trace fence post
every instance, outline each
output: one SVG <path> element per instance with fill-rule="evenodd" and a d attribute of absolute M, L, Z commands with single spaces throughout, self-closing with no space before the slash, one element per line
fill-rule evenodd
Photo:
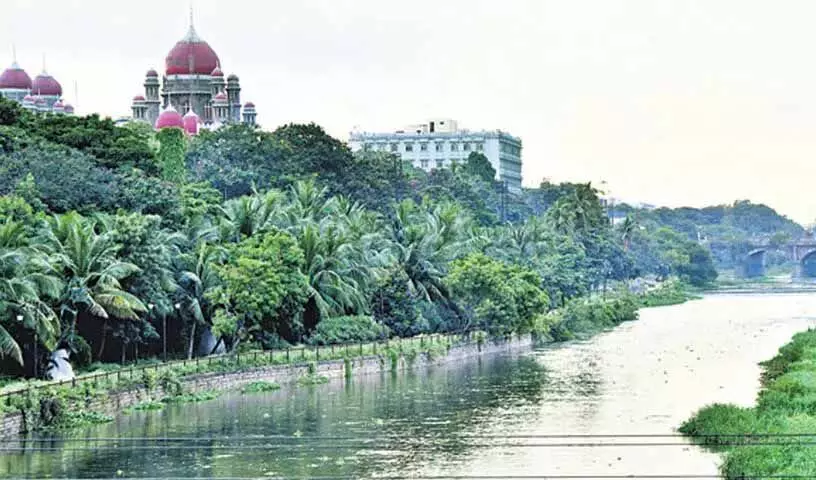
<path fill-rule="evenodd" d="M 287 364 L 290 363 L 290 349 L 288 346 L 286 349 L 286 358 Z"/>
<path fill-rule="evenodd" d="M 319 361 L 319 345 L 316 345 L 315 348 L 316 357 L 316 361 Z"/>
<path fill-rule="evenodd" d="M 363 356 L 364 354 L 364 345 L 362 341 L 360 343 L 360 356 Z"/>

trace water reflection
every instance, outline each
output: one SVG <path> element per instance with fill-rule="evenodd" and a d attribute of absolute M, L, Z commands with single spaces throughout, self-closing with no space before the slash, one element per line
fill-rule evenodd
<path fill-rule="evenodd" d="M 676 426 L 698 408 L 712 402 L 752 403 L 758 386 L 758 361 L 768 358 L 795 332 L 815 324 L 816 295 L 713 296 L 686 305 L 642 311 L 641 319 L 589 340 L 543 349 L 532 355 L 484 358 L 464 363 L 440 365 L 422 371 L 364 376 L 320 386 L 253 395 L 227 395 L 214 401 L 122 416 L 115 423 L 55 437 L 40 445 L 53 450 L 0 455 L 0 476 L 109 477 L 157 477 L 370 476 L 397 475 L 715 475 L 718 457 L 686 444 L 650 448 L 615 446 L 596 448 L 543 445 L 541 438 L 517 438 L 507 441 L 507 435 L 588 434 L 671 434 Z M 91 441 L 100 437 L 119 438 L 114 441 Z M 195 438 L 199 441 L 178 441 L 173 438 Z"/>

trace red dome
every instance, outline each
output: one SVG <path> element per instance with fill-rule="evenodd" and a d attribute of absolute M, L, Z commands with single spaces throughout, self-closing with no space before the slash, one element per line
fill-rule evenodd
<path fill-rule="evenodd" d="M 224 102 L 228 100 L 227 96 L 224 92 L 220 92 L 214 97 L 214 101 L 218 102 L 223 101 L 225 101 Z"/>
<path fill-rule="evenodd" d="M 145 101 L 145 97 L 141 95 L 138 95 L 133 97 L 133 102 L 143 102 Z"/>
<path fill-rule="evenodd" d="M 186 133 L 190 135 L 196 135 L 198 132 L 199 116 L 191 110 L 184 115 L 183 120 L 183 127 Z"/>
<path fill-rule="evenodd" d="M 193 74 L 210 75 L 219 65 L 219 58 L 209 44 L 198 37 L 194 29 L 191 27 L 187 35 L 174 46 L 165 59 L 166 75 L 186 74 L 195 73 Z"/>
<path fill-rule="evenodd" d="M 64 106 L 64 105 L 61 99 L 59 99 L 53 104 L 53 108 L 63 108 Z"/>
<path fill-rule="evenodd" d="M 28 94 L 23 98 L 23 102 L 35 102 L 35 97 L 31 96 L 33 95 Z"/>
<path fill-rule="evenodd" d="M 32 85 L 32 81 L 28 74 L 15 63 L 11 67 L 5 70 L 0 75 L 0 89 L 31 89 Z"/>
<path fill-rule="evenodd" d="M 244 108 L 255 108 L 255 104 L 251 102 L 247 102 L 244 106 Z"/>
<path fill-rule="evenodd" d="M 223 73 L 219 66 L 215 66 L 217 67 L 213 70 L 212 71 L 210 75 L 214 77 L 223 77 Z"/>
<path fill-rule="evenodd" d="M 72 113 L 74 112 L 74 108 L 73 106 L 69 104 L 65 104 L 64 107 L 64 111 L 67 113 Z"/>
<path fill-rule="evenodd" d="M 181 116 L 172 106 L 168 106 L 159 116 L 156 122 L 155 127 L 156 129 L 169 128 L 175 127 L 178 128 L 184 128 L 184 124 Z"/>
<path fill-rule="evenodd" d="M 57 96 L 62 96 L 62 89 L 60 84 L 51 76 L 44 72 L 34 78 L 32 85 L 32 92 L 38 95 Z"/>
<path fill-rule="evenodd" d="M 158 74 L 156 70 L 151 68 L 151 70 L 150 68 L 146 74 L 146 77 L 158 77 Z"/>

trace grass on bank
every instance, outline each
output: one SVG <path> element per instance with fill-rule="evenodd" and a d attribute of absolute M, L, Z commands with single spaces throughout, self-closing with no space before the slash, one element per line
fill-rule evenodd
<path fill-rule="evenodd" d="M 752 408 L 718 404 L 707 406 L 681 425 L 678 431 L 692 437 L 697 443 L 708 446 L 724 455 L 724 461 L 720 472 L 727 478 L 734 479 L 794 475 L 810 478 L 816 478 L 816 435 L 816 330 L 811 329 L 795 335 L 791 342 L 782 347 L 774 358 L 763 363 L 762 388 L 758 396 L 757 405 Z M 778 435 L 769 437 L 762 435 Z"/>

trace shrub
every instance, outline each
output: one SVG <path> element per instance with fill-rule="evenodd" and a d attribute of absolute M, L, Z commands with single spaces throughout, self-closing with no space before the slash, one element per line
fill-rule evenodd
<path fill-rule="evenodd" d="M 385 326 L 378 323 L 370 316 L 359 316 L 348 316 L 328 318 L 319 322 L 309 341 L 313 344 L 320 345 L 368 342 L 388 337 L 389 333 L 389 329 Z"/>

